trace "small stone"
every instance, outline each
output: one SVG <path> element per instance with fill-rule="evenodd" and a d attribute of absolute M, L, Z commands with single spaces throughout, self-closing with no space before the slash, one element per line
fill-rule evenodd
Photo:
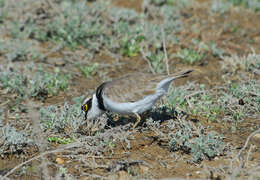
<path fill-rule="evenodd" d="M 56 163 L 59 164 L 64 164 L 65 161 L 61 158 L 56 158 Z"/>
<path fill-rule="evenodd" d="M 201 172 L 199 171 L 194 172 L 197 174 L 201 174 Z"/>

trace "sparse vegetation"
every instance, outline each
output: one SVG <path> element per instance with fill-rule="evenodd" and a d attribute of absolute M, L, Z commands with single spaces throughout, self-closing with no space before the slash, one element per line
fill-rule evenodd
<path fill-rule="evenodd" d="M 259 81 L 260 69 L 259 22 L 259 0 L 145 0 L 141 1 L 81 0 L 46 1 L 20 0 L 0 0 L 0 152 L 1 158 L 0 167 L 0 179 L 29 179 L 145 179 L 180 178 L 215 179 L 259 179 L 259 134 L 260 90 Z M 192 76 L 175 81 L 168 94 L 150 112 L 143 116 L 140 125 L 133 130 L 132 125 L 135 121 L 135 117 L 119 116 L 111 112 L 105 114 L 97 120 L 87 121 L 81 109 L 83 99 L 90 96 L 101 82 L 139 71 L 160 74 L 173 73 L 185 69 L 194 69 Z"/>
<path fill-rule="evenodd" d="M 258 108 L 258 101 L 259 89 L 257 86 L 255 81 L 250 82 L 246 82 L 226 84 L 220 91 L 218 89 L 206 90 L 205 86 L 201 85 L 191 84 L 185 91 L 181 90 L 185 87 L 180 88 L 182 89 L 175 88 L 170 90 L 168 99 L 168 103 L 170 107 L 180 107 L 182 110 L 187 111 L 194 115 L 198 115 L 206 117 L 210 122 L 214 122 L 217 119 L 222 119 L 230 121 L 241 121 L 245 116 L 250 117 L 255 117 L 259 111 Z"/>
<path fill-rule="evenodd" d="M 230 72 L 236 72 L 240 70 L 241 70 L 254 73 L 259 75 L 260 73 L 260 55 L 253 52 L 253 53 L 246 55 L 248 56 L 243 56 L 241 57 L 237 55 L 227 56 L 223 57 L 222 68 L 222 70 L 227 72 L 227 71 L 231 69 L 232 71 Z"/>
<path fill-rule="evenodd" d="M 227 2 L 229 2 L 236 6 L 241 6 L 252 9 L 252 10 L 256 11 L 260 11 L 260 1 L 258 0 L 227 0 Z"/>
<path fill-rule="evenodd" d="M 199 129 L 199 134 L 195 134 L 191 127 L 188 125 L 185 126 L 180 128 L 179 129 L 173 136 L 169 143 L 169 145 L 172 151 L 176 151 L 180 150 L 185 152 L 186 153 L 192 152 L 192 156 L 191 160 L 196 163 L 206 158 L 211 159 L 224 153 L 224 145 L 223 138 L 219 135 L 214 132 L 209 132 L 209 133 L 205 135 L 201 132 L 202 130 L 203 129 Z M 197 136 L 196 138 L 193 136 Z"/>
<path fill-rule="evenodd" d="M 48 97 L 48 95 L 50 96 L 57 95 L 59 91 L 64 91 L 68 86 L 68 81 L 70 78 L 70 76 L 61 74 L 59 69 L 58 68 L 54 69 L 55 73 L 54 75 L 50 73 L 44 71 L 42 67 L 40 65 L 38 69 L 37 69 L 34 77 L 31 77 L 27 75 L 23 72 L 19 72 L 11 67 L 9 70 L 4 70 L 6 69 L 2 68 L 2 72 L 0 72 L 0 84 L 2 88 L 6 88 L 8 92 L 13 92 L 17 94 L 19 98 L 24 99 L 22 98 L 29 97 L 34 97 L 42 100 Z"/>
<path fill-rule="evenodd" d="M 3 158 L 4 154 L 6 154 L 10 153 L 17 154 L 15 153 L 21 154 L 26 146 L 34 145 L 32 144 L 34 143 L 33 141 L 29 136 L 29 135 L 22 131 L 17 131 L 16 128 L 15 128 L 8 125 L 2 127 L 0 133 L 0 140 L 1 144 L 0 149 L 0 154 Z"/>
<path fill-rule="evenodd" d="M 45 108 L 41 108 L 40 112 L 41 114 L 41 127 L 45 130 L 50 130 L 56 132 L 65 133 L 67 129 L 73 132 L 75 132 L 83 122 L 83 115 L 81 111 L 80 104 L 72 105 L 70 105 L 66 103 L 60 110 L 57 106 L 49 106 Z"/>

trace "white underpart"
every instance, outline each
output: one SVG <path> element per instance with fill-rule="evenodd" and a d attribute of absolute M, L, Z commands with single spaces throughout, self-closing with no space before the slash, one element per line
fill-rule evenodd
<path fill-rule="evenodd" d="M 156 92 L 153 94 L 149 95 L 144 98 L 140 100 L 135 102 L 131 102 L 121 103 L 115 102 L 109 99 L 108 97 L 104 96 L 103 97 L 104 101 L 104 105 L 107 110 L 117 113 L 122 114 L 132 114 L 134 113 L 141 114 L 146 111 L 152 108 L 152 107 L 160 97 L 167 93 L 171 81 L 175 79 L 175 77 L 171 77 L 161 81 L 157 86 Z"/>
<path fill-rule="evenodd" d="M 102 115 L 105 111 L 104 111 L 100 109 L 99 109 L 98 105 L 98 101 L 96 95 L 97 94 L 93 94 L 92 99 L 92 106 L 89 111 L 87 115 L 87 119 L 90 120 L 92 120 Z"/>

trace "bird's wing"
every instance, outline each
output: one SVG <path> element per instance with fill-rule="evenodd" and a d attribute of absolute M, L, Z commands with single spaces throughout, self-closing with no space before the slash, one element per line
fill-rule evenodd
<path fill-rule="evenodd" d="M 155 93 L 157 84 L 159 82 L 155 79 L 152 79 L 153 75 L 152 74 L 138 73 L 134 73 L 136 74 L 131 74 L 126 76 L 122 78 L 116 79 L 105 84 L 103 92 L 107 97 L 116 102 L 134 102 L 142 99 L 146 96 Z"/>
<path fill-rule="evenodd" d="M 158 83 L 165 79 L 169 78 L 171 79 L 169 82 L 175 79 L 186 77 L 193 70 L 186 70 L 188 71 L 183 71 L 178 73 L 165 76 L 166 75 L 156 75 L 145 73 L 138 73 L 130 74 L 124 77 L 117 79 L 104 83 L 103 88 L 103 94 L 105 95 L 112 100 L 119 103 L 124 102 L 134 102 L 142 99 L 146 96 L 155 93 Z"/>

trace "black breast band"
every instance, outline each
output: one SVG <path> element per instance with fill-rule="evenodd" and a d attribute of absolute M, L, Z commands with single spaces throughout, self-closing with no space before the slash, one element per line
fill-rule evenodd
<path fill-rule="evenodd" d="M 105 109 L 104 104 L 103 95 L 102 97 L 104 87 L 106 83 L 102 83 L 97 89 L 96 91 L 96 95 L 98 102 L 98 106 L 101 110 L 106 111 L 106 107 Z"/>

